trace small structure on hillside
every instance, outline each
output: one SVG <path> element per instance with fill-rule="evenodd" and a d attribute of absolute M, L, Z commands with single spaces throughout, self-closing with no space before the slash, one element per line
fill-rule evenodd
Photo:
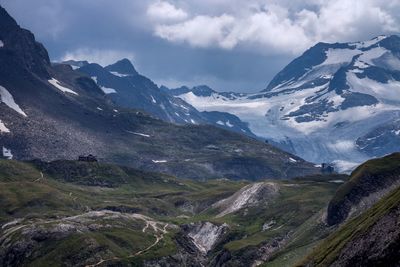
<path fill-rule="evenodd" d="M 326 163 L 322 163 L 321 166 L 321 172 L 325 174 L 331 174 L 335 172 L 333 171 L 335 171 L 333 166 L 330 164 Z"/>
<path fill-rule="evenodd" d="M 85 155 L 81 155 L 79 156 L 78 161 L 91 162 L 96 162 L 98 161 L 96 157 L 94 155 L 90 154 L 86 156 Z"/>

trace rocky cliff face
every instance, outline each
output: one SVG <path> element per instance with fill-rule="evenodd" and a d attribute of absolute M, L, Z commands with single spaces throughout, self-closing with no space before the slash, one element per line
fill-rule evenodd
<path fill-rule="evenodd" d="M 371 160 L 358 167 L 352 174 L 350 180 L 339 188 L 331 202 L 329 203 L 327 215 L 327 222 L 329 225 L 333 225 L 341 223 L 349 217 L 347 216 L 360 214 L 379 200 L 387 193 L 400 185 L 400 153 L 396 153 L 380 159 Z"/>

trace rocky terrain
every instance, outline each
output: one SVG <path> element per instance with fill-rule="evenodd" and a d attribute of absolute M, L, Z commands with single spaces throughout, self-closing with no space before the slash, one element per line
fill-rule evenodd
<path fill-rule="evenodd" d="M 47 52 L 43 46 L 36 41 L 33 34 L 19 27 L 4 9 L 0 7 L 0 35 L 3 45 L 0 49 L 0 145 L 3 157 L 26 160 L 37 158 L 48 161 L 60 159 L 74 159 L 83 154 L 94 154 L 100 161 L 116 163 L 141 169 L 163 172 L 185 178 L 204 179 L 224 177 L 234 179 L 288 178 L 303 174 L 319 173 L 319 169 L 299 158 L 295 161 L 290 160 L 293 156 L 258 140 L 209 125 L 178 125 L 165 122 L 148 115 L 141 111 L 120 106 L 102 87 L 109 86 L 105 80 L 98 79 L 99 85 L 89 76 L 73 69 L 70 65 L 60 64 L 51 64 Z M 147 92 L 146 96 L 149 101 L 149 90 L 161 93 L 149 80 L 137 74 L 130 62 L 123 61 L 103 69 L 97 66 L 111 78 L 121 83 L 135 82 L 138 87 L 135 92 Z M 87 65 L 81 61 L 82 68 L 95 65 Z M 136 101 L 145 103 L 144 96 Z M 178 99 L 172 102 L 179 105 L 182 101 Z M 122 75 L 112 75 L 113 71 Z"/>
<path fill-rule="evenodd" d="M 400 212 L 400 190 L 398 187 L 385 196 L 369 209 L 361 215 L 347 222 L 340 228 L 328 237 L 301 263 L 297 266 L 398 266 L 400 261 L 399 255 L 400 241 L 399 220 Z"/>

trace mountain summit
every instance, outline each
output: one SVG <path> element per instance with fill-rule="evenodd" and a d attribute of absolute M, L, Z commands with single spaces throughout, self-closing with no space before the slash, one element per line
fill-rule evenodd
<path fill-rule="evenodd" d="M 334 162 L 340 170 L 348 170 L 371 157 L 380 156 L 400 150 L 400 66 L 400 36 L 379 36 L 367 41 L 347 43 L 318 43 L 293 61 L 274 77 L 266 89 L 259 93 L 236 95 L 215 92 L 207 95 L 197 95 L 192 92 L 180 93 L 179 97 L 201 110 L 229 112 L 237 116 L 243 121 L 249 123 L 250 130 L 257 135 L 265 138 L 285 149 L 315 163 Z"/>
<path fill-rule="evenodd" d="M 113 64 L 106 66 L 105 69 L 110 72 L 121 75 L 138 75 L 138 73 L 129 59 L 123 58 L 125 59 L 120 60 Z"/>

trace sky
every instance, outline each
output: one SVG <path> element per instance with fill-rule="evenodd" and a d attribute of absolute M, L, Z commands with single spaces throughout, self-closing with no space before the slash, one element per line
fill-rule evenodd
<path fill-rule="evenodd" d="M 86 60 L 104 65 L 110 64 L 122 58 L 129 58 L 140 73 L 150 78 L 159 85 L 165 85 L 172 88 L 184 85 L 191 86 L 206 84 L 219 91 L 254 92 L 264 89 L 273 76 L 292 60 L 318 42 L 346 42 L 371 39 L 382 34 L 396 34 L 400 32 L 400 0 L 186 0 L 0 0 L 0 4 L 14 17 L 21 26 L 32 31 L 38 40 L 46 46 L 53 61 L 60 61 L 68 59 Z"/>

